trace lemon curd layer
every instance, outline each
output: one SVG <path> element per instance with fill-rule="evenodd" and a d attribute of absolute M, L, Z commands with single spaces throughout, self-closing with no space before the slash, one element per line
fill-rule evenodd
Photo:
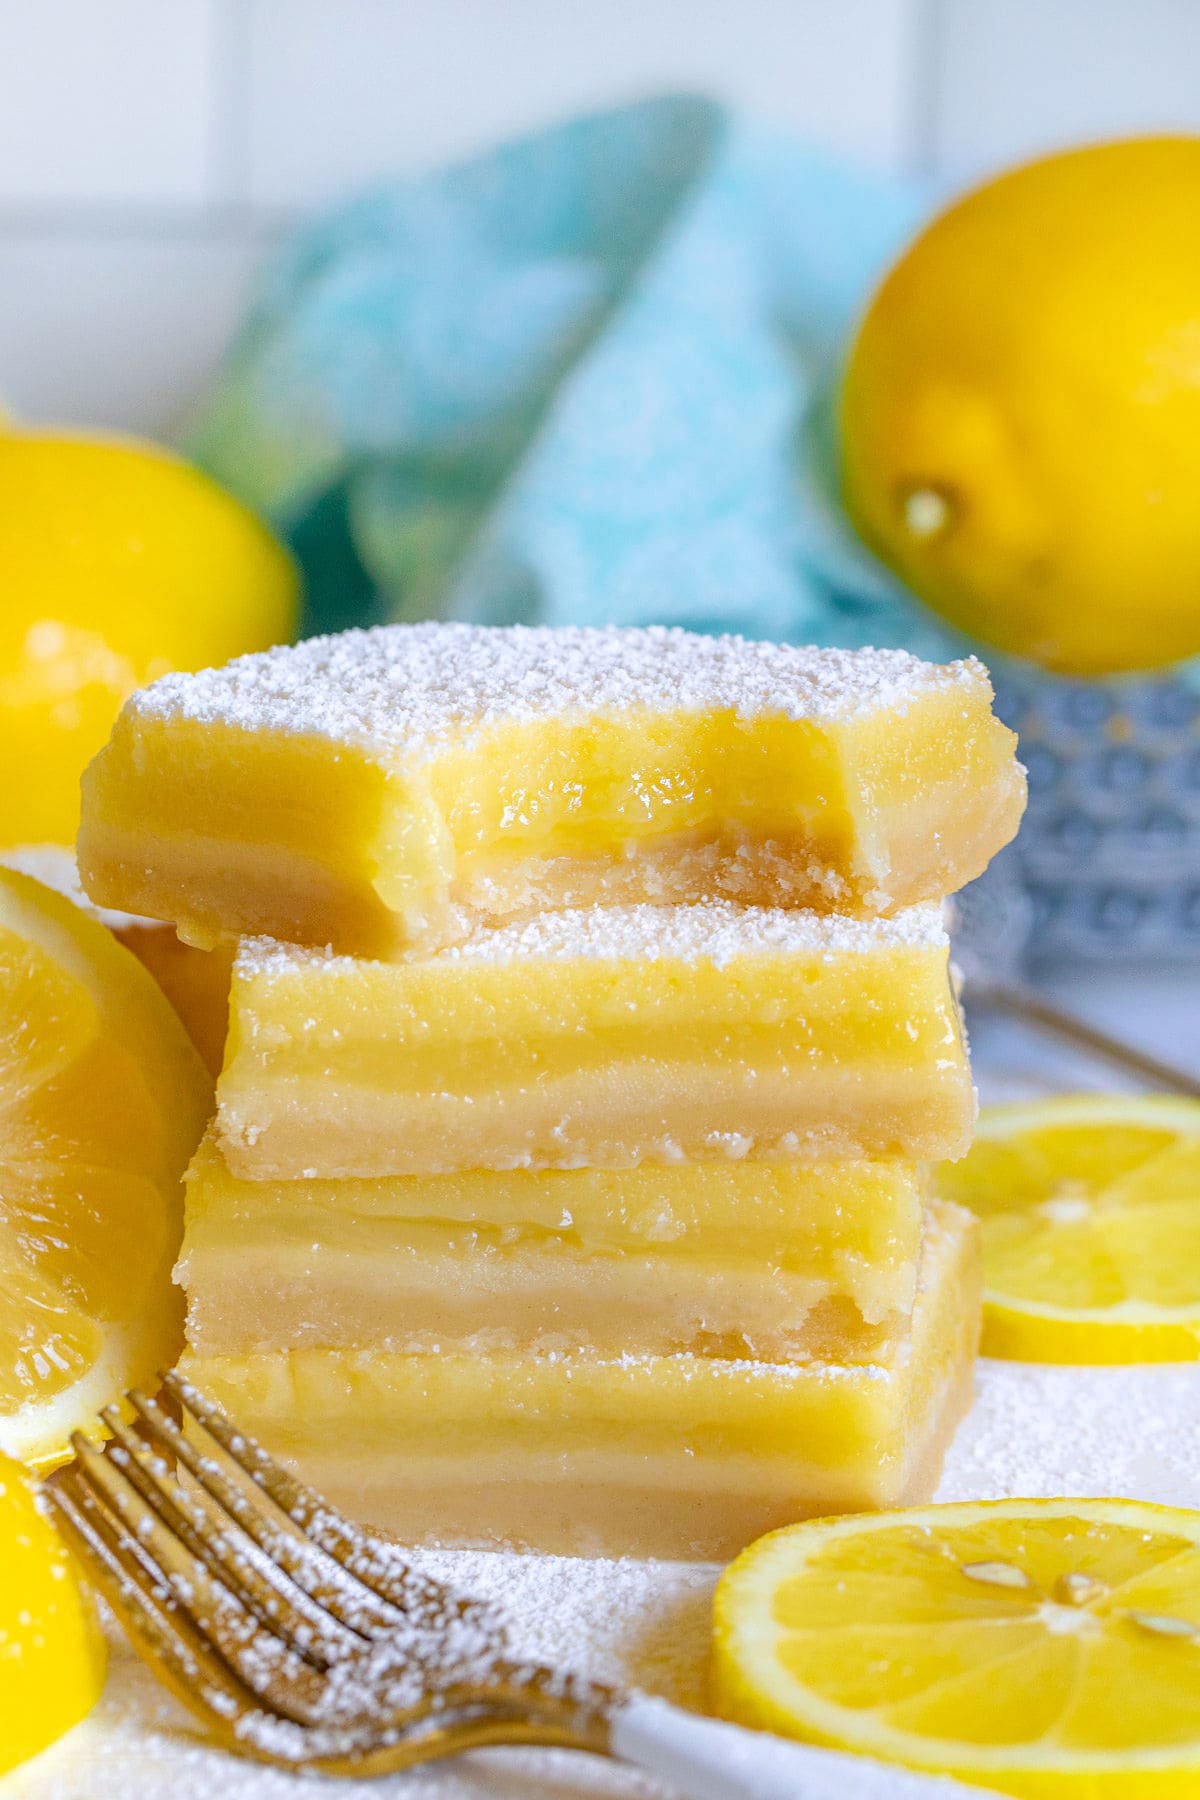
<path fill-rule="evenodd" d="M 229 1168 L 250 1180 L 432 1174 L 464 1169 L 619 1168 L 642 1163 L 758 1159 L 953 1158 L 966 1150 L 975 1109 L 967 1056 L 947 969 L 948 945 L 938 909 L 928 904 L 883 920 L 857 921 L 813 913 L 751 908 L 715 900 L 690 906 L 603 908 L 553 914 L 488 931 L 424 959 L 373 963 L 256 941 L 243 946 L 235 963 L 226 1062 L 218 1086 L 218 1137 Z"/>
<path fill-rule="evenodd" d="M 653 1356 L 410 1354 L 341 1350 L 264 1351 L 244 1356 L 187 1354 L 185 1371 L 249 1430 L 349 1512 L 411 1541 L 506 1546 L 560 1553 L 728 1559 L 755 1535 L 803 1516 L 921 1502 L 933 1492 L 945 1443 L 967 1401 L 979 1327 L 979 1283 L 974 1225 L 960 1210 L 939 1203 L 931 1210 L 912 1325 L 887 1357 L 867 1366 L 737 1360 L 689 1355 Z"/>
<path fill-rule="evenodd" d="M 166 677 L 133 696 L 85 779 L 79 864 L 93 898 L 175 923 L 192 942 L 255 934 L 373 957 L 457 940 L 476 922 L 555 907 L 638 901 L 690 901 L 716 892 L 746 903 L 877 913 L 956 890 L 1015 833 L 1025 796 L 1013 735 L 993 717 L 987 672 L 974 659 L 939 667 L 900 651 L 846 652 L 697 636 L 677 629 L 490 628 L 431 623 L 346 633 L 239 659 L 222 670 Z"/>
<path fill-rule="evenodd" d="M 659 1353 L 865 1361 L 881 1353 L 905 1330 L 913 1302 L 922 1222 L 922 1184 L 908 1165 L 689 1165 L 682 1168 L 404 1177 L 352 1182 L 251 1182 L 234 1179 L 209 1141 L 188 1175 L 185 1239 L 176 1277 L 188 1296 L 188 1340 L 200 1354 L 237 1353 L 262 1349 L 345 1346 L 404 1351 L 463 1348 L 499 1351 L 587 1349 L 617 1356 L 630 1346 Z M 707 1188 L 719 1199 L 711 1232 L 693 1222 Z M 650 1237 L 628 1232 L 620 1218 L 625 1190 Z M 512 1213 L 522 1194 L 541 1221 Z M 733 1213 L 739 1197 L 745 1204 L 746 1230 L 739 1234 Z M 677 1223 L 690 1210 L 691 1228 Z"/>
<path fill-rule="evenodd" d="M 907 1164 L 706 1163 L 618 1170 L 471 1172 L 358 1180 L 243 1181 L 230 1174 L 210 1135 L 188 1171 L 185 1243 L 177 1277 L 189 1296 L 189 1339 L 208 1353 L 287 1345 L 365 1344 L 406 1350 L 455 1341 L 509 1348 L 604 1346 L 788 1355 L 869 1355 L 899 1328 L 913 1303 L 925 1180 Z"/>

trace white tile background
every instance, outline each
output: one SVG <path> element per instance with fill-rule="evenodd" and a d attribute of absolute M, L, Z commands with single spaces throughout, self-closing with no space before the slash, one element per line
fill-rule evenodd
<path fill-rule="evenodd" d="M 467 153 L 496 137 L 590 106 L 673 87 L 712 92 L 875 166 L 967 176 L 1033 149 L 1115 131 L 1200 124 L 1200 0 L 0 0 L 0 400 L 24 415 L 168 432 L 213 370 L 264 257 L 294 221 L 356 183 Z"/>

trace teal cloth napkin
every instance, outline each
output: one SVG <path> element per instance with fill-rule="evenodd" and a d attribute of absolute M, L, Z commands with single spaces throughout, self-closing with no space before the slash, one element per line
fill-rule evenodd
<path fill-rule="evenodd" d="M 491 622 L 669 622 L 791 640 L 904 645 L 944 656 L 958 641 L 884 573 L 853 538 L 836 505 L 829 449 L 829 400 L 847 333 L 877 277 L 920 219 L 929 197 L 899 183 L 869 177 L 702 99 L 672 96 L 568 123 L 443 172 L 387 186 L 349 203 L 306 230 L 274 271 L 190 440 L 199 461 L 278 525 L 305 568 L 310 631 L 370 620 L 435 616 Z"/>
<path fill-rule="evenodd" d="M 867 555 L 837 504 L 829 410 L 848 336 L 879 276 L 937 198 L 932 192 L 864 175 L 699 98 L 665 98 L 574 122 L 456 168 L 368 193 L 308 229 L 275 269 L 197 426 L 191 447 L 218 477 L 264 511 L 293 543 L 307 576 L 307 630 L 414 617 L 565 623 L 666 621 L 795 641 L 906 646 L 940 660 L 965 646 Z M 1027 744 L 1032 800 L 1017 846 L 992 865 L 973 904 L 988 959 L 1014 961 L 1036 909 L 1035 943 L 1054 964 L 1138 953 L 1200 957 L 1195 757 L 1196 663 L 1177 680 L 1094 685 L 1052 681 L 988 651 L 1000 710 Z M 1125 735 L 1109 743 L 1104 720 L 1119 706 Z"/>

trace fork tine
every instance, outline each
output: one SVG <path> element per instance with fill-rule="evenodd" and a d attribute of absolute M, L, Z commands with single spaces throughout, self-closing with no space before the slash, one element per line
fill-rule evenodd
<path fill-rule="evenodd" d="M 137 1652 L 180 1702 L 198 1719 L 225 1749 L 263 1762 L 343 1776 L 383 1774 L 404 1766 L 491 1742 L 511 1741 L 513 1724 L 522 1725 L 525 1714 L 502 1706 L 420 1715 L 410 1724 L 381 1735 L 350 1719 L 343 1728 L 319 1729 L 273 1717 L 199 1633 L 168 1590 L 162 1571 L 155 1577 L 73 1466 L 67 1466 L 48 1478 L 44 1486 L 62 1532 L 92 1582 L 107 1601 Z"/>
<path fill-rule="evenodd" d="M 211 1456 L 205 1455 L 158 1405 L 137 1390 L 127 1396 L 152 1439 L 177 1458 L 210 1497 L 287 1577 L 340 1625 L 366 1638 L 397 1627 L 404 1615 L 395 1607 L 375 1594 L 319 1546 L 273 1504 L 269 1510 L 257 1493 L 232 1480 Z"/>
<path fill-rule="evenodd" d="M 292 1476 L 270 1457 L 255 1440 L 235 1427 L 223 1411 L 174 1370 L 161 1376 L 163 1387 L 272 1501 L 294 1529 L 292 1535 L 324 1551 L 345 1573 L 410 1618 L 423 1613 L 433 1621 L 443 1621 L 450 1606 L 462 1615 L 486 1619 L 498 1632 L 502 1628 L 491 1605 L 458 1595 L 442 1583 L 402 1562 L 392 1549 L 354 1525 L 313 1490 Z"/>
<path fill-rule="evenodd" d="M 263 1699 L 251 1690 L 196 1627 L 170 1591 L 161 1569 L 152 1574 L 144 1550 L 134 1554 L 133 1541 L 103 1508 L 73 1465 L 55 1472 L 44 1485 L 61 1530 L 97 1590 L 104 1596 L 138 1655 L 224 1749 L 265 1763 L 299 1765 L 307 1761 L 308 1726 L 263 1710 Z M 349 1757 L 330 1767 L 330 1772 L 355 1773 L 354 1746 Z"/>
<path fill-rule="evenodd" d="M 67 1467 L 53 1474 L 44 1486 L 66 1540 L 138 1649 L 171 1688 L 206 1723 L 224 1724 L 255 1704 L 253 1695 L 205 1640 L 173 1599 L 161 1570 L 156 1581 L 73 1468 Z"/>
<path fill-rule="evenodd" d="M 313 1717 L 322 1693 L 322 1678 L 278 1637 L 263 1628 L 229 1588 L 209 1573 L 203 1561 L 192 1554 L 122 1469 L 78 1432 L 72 1438 L 78 1475 L 102 1504 L 110 1510 L 158 1564 L 178 1605 L 257 1699 L 282 1715 L 302 1724 Z"/>
<path fill-rule="evenodd" d="M 256 1550 L 205 1495 L 183 1489 L 159 1452 L 137 1438 L 121 1419 L 117 1407 L 107 1407 L 99 1415 L 112 1435 L 106 1454 L 187 1548 L 257 1619 L 315 1667 L 325 1669 L 336 1655 L 361 1642 L 291 1582 L 281 1588 L 276 1566 Z"/>
<path fill-rule="evenodd" d="M 181 1485 L 155 1447 L 165 1435 L 154 1431 L 145 1446 L 118 1417 L 105 1418 L 115 1435 L 104 1451 L 77 1432 L 72 1439 L 76 1462 L 50 1476 L 46 1489 L 69 1540 L 145 1661 L 228 1748 L 271 1764 L 333 1775 L 380 1775 L 487 1744 L 544 1743 L 603 1751 L 609 1747 L 609 1719 L 618 1696 L 523 1662 L 510 1664 L 488 1607 L 462 1600 L 438 1583 L 418 1577 L 419 1589 L 437 1600 L 436 1613 L 415 1623 L 431 1633 L 423 1650 L 411 1615 L 375 1602 L 407 1626 L 376 1642 L 346 1632 L 351 1647 L 312 1667 L 273 1628 L 266 1630 L 225 1568 L 203 1555 L 214 1530 L 226 1540 L 237 1524 L 212 1495 Z M 250 1539 L 243 1554 L 254 1573 L 287 1581 L 282 1572 L 256 1560 L 267 1555 Z M 267 1507 L 276 1466 L 260 1451 L 254 1459 Z M 333 1519 L 372 1556 L 388 1547 L 333 1515 Z M 138 1396 L 147 1423 L 158 1427 L 166 1415 Z M 212 1444 L 239 1435 L 224 1417 L 195 1396 L 226 1430 Z M 235 1443 L 230 1459 L 246 1474 L 246 1445 Z M 491 1670 L 486 1681 L 470 1671 L 481 1656 Z M 291 1486 L 319 1509 L 319 1498 L 294 1482 Z M 457 1628 L 470 1618 L 466 1640 Z M 300 1527 L 284 1519 L 304 1544 Z M 249 1487 L 246 1504 L 257 1515 Z"/>

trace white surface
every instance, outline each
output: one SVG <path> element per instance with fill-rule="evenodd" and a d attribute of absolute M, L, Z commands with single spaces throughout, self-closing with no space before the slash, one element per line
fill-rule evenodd
<path fill-rule="evenodd" d="M 201 202 L 210 197 L 215 149 L 216 8 L 210 0 L 8 0 L 0 9 L 0 203 L 28 207 L 77 203 Z"/>
<path fill-rule="evenodd" d="M 242 294 L 229 269 L 252 266 L 263 239 L 350 184 L 417 168 L 515 130 L 658 88 L 701 87 L 856 157 L 895 171 L 922 166 L 956 175 L 1072 137 L 1200 123 L 1200 7 L 1192 0 L 741 0 L 350 0 L 6 0 L 0 10 L 0 391 L 26 413 L 163 431 L 217 365 Z"/>
<path fill-rule="evenodd" d="M 1162 129 L 1200 130 L 1200 7 L 1191 0 L 946 0 L 940 9 L 942 32 L 935 87 L 931 149 L 936 165 L 956 173 L 971 174 L 1072 142 Z"/>
<path fill-rule="evenodd" d="M 1165 967 L 1148 968 L 1137 972 L 1100 968 L 1043 978 L 1043 987 L 1061 1004 L 1071 1006 L 1097 1027 L 1123 1035 L 1146 1051 L 1200 1071 L 1200 968 L 1189 969 Z"/>
<path fill-rule="evenodd" d="M 438 0 L 438 4 L 397 4 L 389 0 L 251 0 L 249 50 L 251 91 L 250 198 L 269 205 L 303 206 L 388 171 L 421 167 L 472 152 L 493 139 L 581 110 L 670 88 L 712 92 L 871 162 L 895 167 L 907 153 L 911 13 L 908 0 L 744 0 L 574 0 L 505 0 Z"/>
<path fill-rule="evenodd" d="M 1175 1066 L 1200 1073 L 1200 966 L 1188 969 L 1158 968 L 1108 970 L 1101 966 L 1041 977 L 1040 985 L 1053 1000 L 1079 1018 Z M 967 1010 L 976 1080 L 985 1104 L 1020 1099 L 1046 1092 L 1137 1090 L 1141 1084 L 1104 1062 L 1064 1049 L 1055 1041 L 1006 1020 L 996 1019 Z"/>
<path fill-rule="evenodd" d="M 0 233 L 0 406 L 31 419 L 134 430 L 171 429 L 199 399 L 249 300 L 254 275 L 269 247 L 269 240 L 223 232 L 146 237 L 134 234 Z"/>

